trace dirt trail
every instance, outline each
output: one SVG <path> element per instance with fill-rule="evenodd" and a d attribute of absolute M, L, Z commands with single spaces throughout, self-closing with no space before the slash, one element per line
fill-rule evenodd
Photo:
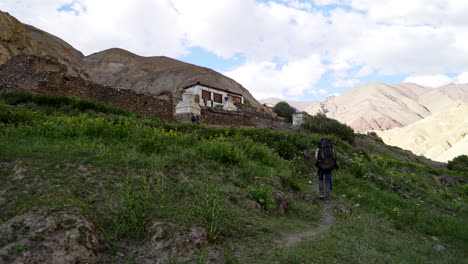
<path fill-rule="evenodd" d="M 335 208 L 341 204 L 332 198 L 330 198 L 325 200 L 321 201 L 320 218 L 317 226 L 310 230 L 298 233 L 293 233 L 287 234 L 283 237 L 279 243 L 282 247 L 286 248 L 294 246 L 300 242 L 305 240 L 309 240 L 314 238 L 328 230 L 335 222 L 335 218 L 333 215 Z"/>

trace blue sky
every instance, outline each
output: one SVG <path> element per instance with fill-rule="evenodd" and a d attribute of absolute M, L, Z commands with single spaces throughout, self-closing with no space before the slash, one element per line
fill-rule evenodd
<path fill-rule="evenodd" d="M 86 55 L 113 47 L 119 47 L 143 56 L 166 56 L 216 70 L 236 80 L 248 89 L 258 99 L 273 97 L 300 101 L 321 100 L 332 94 L 343 93 L 354 87 L 375 81 L 389 84 L 409 81 L 428 86 L 435 87 L 450 83 L 468 83 L 468 1 L 462 0 L 259 0 L 130 0 L 2 0 L 0 4 L 0 10 L 8 12 L 23 22 L 40 28 L 63 39 Z"/>

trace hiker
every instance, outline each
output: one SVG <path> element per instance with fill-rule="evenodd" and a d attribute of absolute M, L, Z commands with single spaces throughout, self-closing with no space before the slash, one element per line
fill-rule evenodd
<path fill-rule="evenodd" d="M 332 190 L 332 184 L 331 175 L 333 169 L 338 169 L 336 155 L 333 149 L 333 141 L 326 138 L 322 138 L 318 144 L 318 147 L 315 153 L 315 158 L 316 162 L 315 164 L 318 169 L 317 174 L 319 182 L 319 198 L 328 198 L 329 196 L 330 190 Z M 324 188 L 323 183 L 324 177 L 325 179 L 326 187 L 324 193 Z"/>
<path fill-rule="evenodd" d="M 200 117 L 197 115 L 192 115 L 191 119 L 192 123 L 197 123 L 198 125 L 200 121 Z"/>

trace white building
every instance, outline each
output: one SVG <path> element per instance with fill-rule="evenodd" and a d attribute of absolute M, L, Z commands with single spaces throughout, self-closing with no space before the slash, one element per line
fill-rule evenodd
<path fill-rule="evenodd" d="M 309 115 L 308 114 L 304 112 L 299 112 L 301 113 L 296 113 L 292 114 L 292 118 L 293 126 L 300 126 L 305 123 L 306 120 Z"/>
<path fill-rule="evenodd" d="M 186 92 L 190 92 L 196 95 L 199 95 L 200 100 L 199 103 L 202 106 L 208 106 L 213 107 L 218 105 L 225 106 L 227 101 L 231 101 L 228 103 L 239 103 L 244 104 L 244 99 L 242 94 L 222 89 L 197 82 L 197 83 L 188 86 L 184 88 Z"/>

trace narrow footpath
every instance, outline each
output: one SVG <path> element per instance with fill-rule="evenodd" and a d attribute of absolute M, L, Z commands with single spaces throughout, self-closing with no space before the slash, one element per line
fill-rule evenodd
<path fill-rule="evenodd" d="M 301 242 L 307 240 L 313 239 L 319 235 L 327 231 L 335 222 L 335 218 L 333 215 L 335 208 L 340 206 L 339 202 L 332 198 L 329 198 L 324 200 L 320 201 L 321 206 L 320 207 L 320 218 L 316 227 L 307 231 L 298 233 L 291 233 L 284 235 L 279 244 L 284 248 L 292 247 Z"/>

